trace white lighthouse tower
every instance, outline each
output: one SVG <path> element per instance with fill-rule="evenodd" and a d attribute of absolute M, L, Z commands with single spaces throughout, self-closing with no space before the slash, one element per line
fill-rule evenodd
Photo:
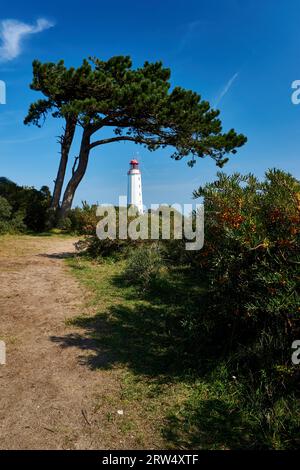
<path fill-rule="evenodd" d="M 130 168 L 128 172 L 128 191 L 127 200 L 129 206 L 135 206 L 138 210 L 139 214 L 143 213 L 142 187 L 141 176 L 141 172 L 139 168 L 139 162 L 135 159 L 130 160 Z"/>

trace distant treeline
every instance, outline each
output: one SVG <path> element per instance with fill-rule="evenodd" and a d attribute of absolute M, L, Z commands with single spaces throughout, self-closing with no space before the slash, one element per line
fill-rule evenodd
<path fill-rule="evenodd" d="M 40 190 L 30 187 L 26 187 L 20 186 L 4 177 L 0 177 L 0 233 L 23 231 L 43 232 L 47 227 L 48 215 L 51 199 L 51 194 L 48 186 L 42 186 Z"/>

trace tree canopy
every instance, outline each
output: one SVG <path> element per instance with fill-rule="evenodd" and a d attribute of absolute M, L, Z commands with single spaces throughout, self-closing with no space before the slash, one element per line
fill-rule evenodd
<path fill-rule="evenodd" d="M 53 117 L 62 117 L 67 121 L 71 119 L 83 129 L 81 145 L 76 168 L 73 168 L 72 176 L 67 186 L 62 205 L 68 208 L 72 202 L 75 191 L 86 171 L 90 150 L 98 146 L 120 141 L 131 141 L 143 145 L 152 152 L 160 148 L 170 148 L 170 156 L 177 161 L 187 156 L 189 165 L 193 165 L 197 158 L 211 157 L 221 168 L 228 159 L 227 154 L 233 153 L 247 141 L 244 135 L 236 133 L 234 129 L 224 132 L 219 117 L 219 111 L 211 108 L 209 102 L 205 100 L 197 93 L 178 86 L 172 88 L 170 80 L 170 69 L 164 68 L 162 62 L 145 62 L 142 67 L 134 69 L 129 56 L 115 56 L 106 61 L 95 58 L 85 59 L 79 68 L 66 68 L 63 61 L 43 64 L 38 61 L 33 62 L 33 80 L 30 88 L 42 92 L 46 98 L 32 103 L 24 123 L 40 125 L 50 111 Z M 93 137 L 105 128 L 110 130 L 109 136 Z"/>

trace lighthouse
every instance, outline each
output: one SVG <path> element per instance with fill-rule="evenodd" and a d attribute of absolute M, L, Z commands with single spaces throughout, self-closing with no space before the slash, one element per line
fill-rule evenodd
<path fill-rule="evenodd" d="M 141 176 L 141 172 L 139 168 L 139 162 L 135 159 L 130 160 L 130 168 L 128 172 L 128 193 L 127 198 L 129 206 L 135 206 L 140 214 L 144 213 L 143 212 L 142 188 Z"/>

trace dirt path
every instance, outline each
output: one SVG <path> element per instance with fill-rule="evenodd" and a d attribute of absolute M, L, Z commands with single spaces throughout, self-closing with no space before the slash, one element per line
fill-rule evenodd
<path fill-rule="evenodd" d="M 103 417 L 95 407 L 95 397 L 109 392 L 112 388 L 117 386 L 113 377 L 100 371 L 92 371 L 78 361 L 79 351 L 74 347 L 63 348 L 50 338 L 72 333 L 72 327 L 68 326 L 64 320 L 82 312 L 83 302 L 86 294 L 70 274 L 62 258 L 68 253 L 74 252 L 74 240 L 55 237 L 13 237 L 1 244 L 0 257 L 0 339 L 5 339 L 7 350 L 7 365 L 0 365 L 0 449 L 77 449 L 108 448 L 110 437 L 106 435 L 103 426 Z M 116 448 L 122 448 L 122 442 L 115 442 Z M 80 350 L 80 355 L 85 355 L 84 351 Z"/>

